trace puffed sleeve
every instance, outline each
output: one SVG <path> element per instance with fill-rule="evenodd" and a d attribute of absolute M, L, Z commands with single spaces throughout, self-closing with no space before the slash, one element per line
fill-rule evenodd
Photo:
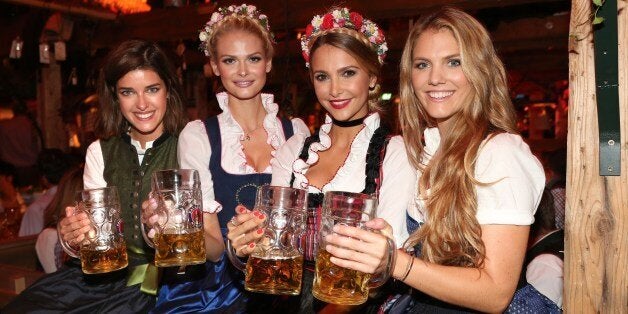
<path fill-rule="evenodd" d="M 545 183 L 545 177 L 542 165 L 531 152 L 527 144 L 518 135 L 502 133 L 490 138 L 480 150 L 475 167 L 477 181 L 484 183 L 476 186 L 478 208 L 476 216 L 480 224 L 531 225 L 534 221 L 534 214 L 539 203 Z"/>
<path fill-rule="evenodd" d="M 404 241 L 408 238 L 408 234 L 406 224 L 406 213 L 408 202 L 413 196 L 413 190 L 416 177 L 416 171 L 411 165 L 408 159 L 407 154 L 403 140 L 401 136 L 396 136 L 390 139 L 382 166 L 383 173 L 381 186 L 379 192 L 379 202 L 377 216 L 386 220 L 393 228 L 393 233 L 397 247 L 401 247 Z"/>
<path fill-rule="evenodd" d="M 199 173 L 201 184 L 203 203 L 203 212 L 216 213 L 222 209 L 222 205 L 215 200 L 215 196 L 213 188 L 213 182 L 209 167 L 209 162 L 211 154 L 211 149 L 204 123 L 200 120 L 196 120 L 188 123 L 182 131 L 179 136 L 177 153 L 180 166 L 184 169 L 196 169 Z"/>
<path fill-rule="evenodd" d="M 303 146 L 304 141 L 307 136 L 303 133 L 295 133 L 295 135 L 289 139 L 275 151 L 275 156 L 271 159 L 272 175 L 271 185 L 282 186 L 289 187 L 291 178 L 293 162 L 297 159 Z"/>
<path fill-rule="evenodd" d="M 107 186 L 107 183 L 104 178 L 104 162 L 101 145 L 99 139 L 89 145 L 86 153 L 84 171 L 83 177 L 84 185 L 84 189 L 89 189 L 102 188 Z"/>

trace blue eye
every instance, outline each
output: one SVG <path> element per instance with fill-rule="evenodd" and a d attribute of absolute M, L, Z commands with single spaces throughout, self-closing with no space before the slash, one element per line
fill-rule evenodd
<path fill-rule="evenodd" d="M 428 63 L 427 62 L 419 61 L 421 62 L 417 62 L 414 64 L 414 68 L 419 69 L 424 69 L 428 67 Z"/>
<path fill-rule="evenodd" d="M 249 58 L 250 61 L 254 63 L 256 63 L 262 60 L 263 59 L 259 56 L 253 56 Z"/>
<path fill-rule="evenodd" d="M 461 60 L 459 59 L 450 59 L 448 62 L 448 66 L 453 67 L 457 67 L 461 65 Z"/>
<path fill-rule="evenodd" d="M 132 90 L 124 89 L 119 91 L 119 94 L 123 96 L 130 96 L 133 92 Z"/>
<path fill-rule="evenodd" d="M 157 93 L 160 89 L 160 87 L 156 87 L 157 86 L 153 87 L 149 87 L 147 90 L 148 93 Z"/>

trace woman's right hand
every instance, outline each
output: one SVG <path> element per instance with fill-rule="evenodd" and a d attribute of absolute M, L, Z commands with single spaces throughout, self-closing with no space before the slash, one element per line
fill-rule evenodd
<path fill-rule="evenodd" d="M 236 255 L 239 257 L 244 257 L 250 255 L 258 242 L 264 234 L 264 229 L 261 227 L 263 223 L 267 218 L 264 213 L 257 211 L 251 211 L 242 205 L 238 205 L 235 210 L 236 214 L 227 224 L 228 232 L 227 237 L 235 251 Z"/>
<path fill-rule="evenodd" d="M 91 223 L 86 213 L 82 212 L 75 214 L 76 211 L 74 206 L 69 206 L 65 208 L 66 216 L 60 221 L 58 225 L 59 233 L 62 239 L 71 246 L 75 246 L 80 243 L 85 239 L 85 234 L 90 231 L 91 227 Z"/>

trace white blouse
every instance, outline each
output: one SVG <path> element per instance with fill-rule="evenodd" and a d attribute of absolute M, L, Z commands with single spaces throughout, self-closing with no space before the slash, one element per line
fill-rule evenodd
<path fill-rule="evenodd" d="M 86 154 L 83 178 L 84 188 L 87 189 L 93 189 L 106 187 L 107 183 L 104 178 L 104 162 L 100 140 L 96 140 L 89 145 Z M 145 152 L 152 147 L 154 141 L 145 142 L 145 148 L 142 148 L 138 140 L 131 139 L 131 144 L 135 147 L 138 154 L 138 160 L 141 165 Z"/>
<path fill-rule="evenodd" d="M 488 185 L 484 186 L 476 185 L 477 205 L 478 203 L 476 217 L 480 225 L 493 224 L 522 225 L 531 225 L 534 221 L 534 214 L 540 201 L 545 182 L 544 170 L 540 162 L 531 152 L 528 146 L 518 134 L 501 133 L 483 142 L 478 154 L 475 169 L 475 179 Z M 421 174 L 418 170 L 417 179 L 414 186 L 414 197 L 408 208 L 408 214 L 418 222 L 425 222 L 426 211 L 424 200 L 419 197 L 418 180 Z M 440 135 L 437 128 L 429 128 L 424 131 L 425 145 L 424 162 L 427 164 L 440 145 Z"/>
<path fill-rule="evenodd" d="M 212 152 L 204 122 L 199 119 L 188 123 L 179 136 L 178 147 L 178 159 L 181 168 L 194 169 L 198 170 L 200 176 L 203 199 L 203 211 L 211 213 L 218 213 L 222 208 L 221 204 L 215 200 L 212 177 L 209 168 L 210 157 Z M 245 134 L 242 128 L 230 113 L 227 93 L 223 92 L 216 95 L 220 107 L 223 111 L 217 116 L 220 128 L 222 148 L 221 158 L 221 166 L 227 172 L 233 174 L 249 174 L 256 173 L 256 170 L 247 163 L 240 138 Z M 277 116 L 279 107 L 273 100 L 273 94 L 262 94 L 262 104 L 267 113 L 263 122 L 263 126 L 267 134 L 267 143 L 273 147 L 272 155 L 286 140 L 280 120 Z M 310 133 L 308 128 L 301 119 L 296 118 L 291 120 L 295 135 L 307 137 Z M 272 173 L 270 164 L 262 173 Z"/>
<path fill-rule="evenodd" d="M 317 152 L 329 149 L 332 144 L 328 134 L 332 126 L 331 117 L 327 116 L 325 122 L 321 127 L 319 133 L 320 141 L 312 143 L 309 149 L 308 160 L 304 161 L 298 158 L 308 135 L 301 134 L 293 137 L 277 151 L 275 158 L 271 161 L 272 167 L 272 185 L 289 186 L 292 174 L 294 173 L 295 179 L 293 186 L 307 189 L 309 193 L 315 193 L 331 191 L 361 192 L 365 186 L 365 180 L 366 156 L 371 137 L 380 124 L 380 114 L 374 113 L 364 120 L 364 128 L 360 131 L 352 142 L 350 151 L 344 163 L 338 170 L 333 178 L 320 189 L 309 184 L 306 174 L 310 166 L 315 164 L 318 160 Z M 382 165 L 382 180 L 379 192 L 379 202 L 376 216 L 386 220 L 393 228 L 393 233 L 396 243 L 399 247 L 408 237 L 406 225 L 406 207 L 412 195 L 412 189 L 415 178 L 415 172 L 408 160 L 403 140 L 399 135 L 390 139 Z"/>

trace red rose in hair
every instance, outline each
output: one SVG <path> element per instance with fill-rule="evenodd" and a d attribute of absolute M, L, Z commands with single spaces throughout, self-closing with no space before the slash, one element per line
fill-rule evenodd
<path fill-rule="evenodd" d="M 307 26 L 305 30 L 305 35 L 306 37 L 310 37 L 313 31 L 313 27 L 312 24 L 311 24 L 307 25 Z"/>
<path fill-rule="evenodd" d="M 309 56 L 307 52 L 306 51 L 302 51 L 302 55 L 305 61 L 308 62 L 309 62 Z"/>
<path fill-rule="evenodd" d="M 321 25 L 321 29 L 326 30 L 333 28 L 333 16 L 330 14 L 328 13 L 324 15 L 323 20 Z"/>
<path fill-rule="evenodd" d="M 383 43 L 385 39 L 385 37 L 383 32 L 380 28 L 379 30 L 376 38 L 376 43 L 379 44 Z"/>
<path fill-rule="evenodd" d="M 363 18 L 359 13 L 355 12 L 351 12 L 349 17 L 351 21 L 354 25 L 356 30 L 360 30 L 362 26 L 363 22 Z"/>

